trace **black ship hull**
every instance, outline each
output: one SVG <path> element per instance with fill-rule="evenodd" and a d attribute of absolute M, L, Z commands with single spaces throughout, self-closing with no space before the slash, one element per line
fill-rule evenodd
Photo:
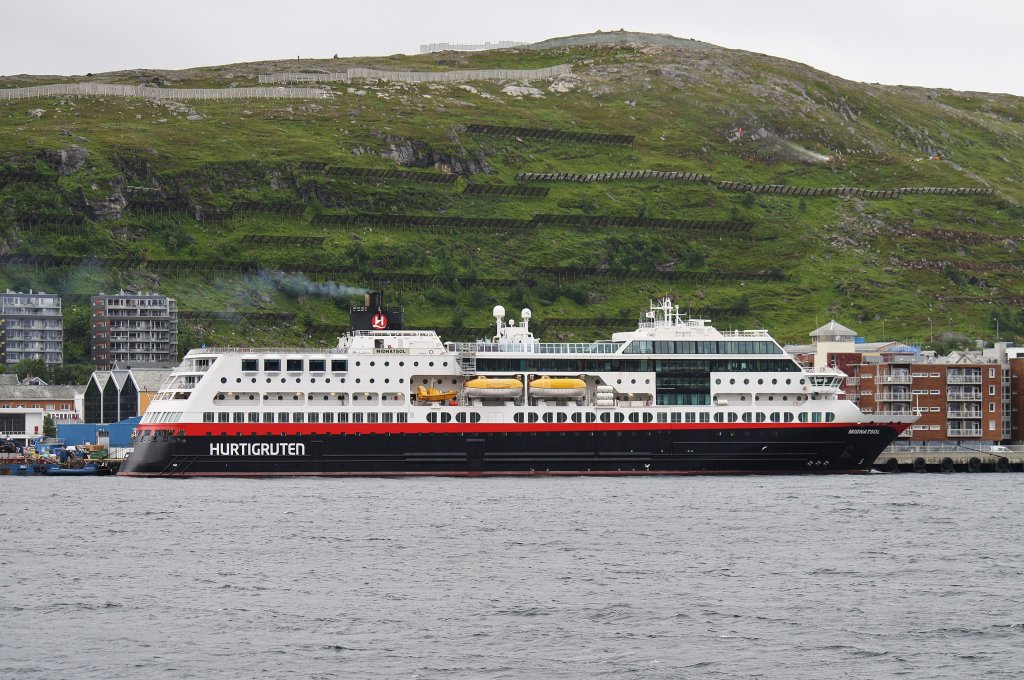
<path fill-rule="evenodd" d="M 868 472 L 878 455 L 897 437 L 904 425 L 827 425 L 792 426 L 614 427 L 595 429 L 591 426 L 555 426 L 542 430 L 491 426 L 472 431 L 408 426 L 404 429 L 354 428 L 333 432 L 297 431 L 293 433 L 139 431 L 135 448 L 118 473 L 129 476 L 193 477 L 202 476 L 442 476 L 708 474 L 811 474 Z"/>

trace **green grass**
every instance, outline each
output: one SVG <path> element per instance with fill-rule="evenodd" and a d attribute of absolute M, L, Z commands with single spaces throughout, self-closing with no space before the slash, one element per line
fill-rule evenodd
<path fill-rule="evenodd" d="M 185 322 L 182 336 L 191 342 L 246 344 L 334 343 L 329 326 L 345 326 L 347 300 L 297 294 L 273 282 L 276 269 L 335 267 L 340 273 L 310 275 L 357 287 L 373 285 L 386 271 L 432 276 L 431 284 L 390 286 L 387 297 L 404 302 L 413 326 L 489 326 L 492 304 L 530 304 L 537 319 L 637 316 L 650 296 L 673 294 L 685 309 L 740 308 L 741 315 L 718 320 L 720 327 L 768 327 L 783 341 L 805 341 L 809 331 L 832 317 L 872 338 L 885 334 L 921 342 L 937 321 L 954 332 L 991 339 L 993 309 L 1005 317 L 1002 336 L 1024 333 L 1014 301 L 1024 296 L 1020 251 L 1022 208 L 1020 139 L 1024 105 L 1018 97 L 861 85 L 778 59 L 718 49 L 687 51 L 585 46 L 561 49 L 287 62 L 162 72 L 103 74 L 89 80 L 133 83 L 156 75 L 169 87 L 217 87 L 254 84 L 258 73 L 306 68 L 334 71 L 354 66 L 418 70 L 457 68 L 535 68 L 571 62 L 582 86 L 572 92 L 515 100 L 501 93 L 500 83 L 473 82 L 476 93 L 454 86 L 334 83 L 332 99 L 183 102 L 204 117 L 190 122 L 174 105 L 112 98 L 58 98 L 0 103 L 0 169 L 35 169 L 55 176 L 41 152 L 79 144 L 89 151 L 85 167 L 51 184 L 12 182 L 0 186 L 0 245 L 4 252 L 56 256 L 137 257 L 141 266 L 113 272 L 11 265 L 0 272 L 0 285 L 81 294 L 124 288 L 154 290 L 176 297 L 184 311 L 286 311 L 296 315 L 287 327 L 236 320 Z M 449 185 L 336 177 L 298 168 L 302 161 L 373 168 L 397 167 L 380 153 L 411 139 L 433 158 L 484 159 L 494 172 L 472 176 L 472 182 L 511 184 L 517 172 L 601 172 L 654 169 L 707 173 L 717 180 L 816 187 L 992 186 L 995 197 L 907 196 L 895 200 L 757 195 L 720 191 L 714 185 L 660 180 L 551 185 L 546 199 L 463 195 L 466 178 Z M 318 213 L 374 212 L 526 219 L 538 213 L 748 221 L 754 225 L 754 241 L 712 234 L 623 228 L 583 229 L 544 226 L 522 234 L 310 223 Z M 80 235 L 49 227 L 22 228 L 17 217 L 27 213 L 83 214 L 83 201 L 100 202 L 125 184 L 160 187 L 169 199 L 224 209 L 243 201 L 300 203 L 299 186 L 315 186 L 339 205 L 309 201 L 299 218 L 239 213 L 227 222 L 197 222 L 186 214 L 155 217 L 127 213 L 120 220 L 87 221 Z M 729 280 L 692 284 L 639 277 L 582 279 L 565 284 L 529 279 L 525 272 L 538 266 L 680 271 L 783 272 L 791 280 L 761 284 Z M 464 132 L 470 123 L 635 135 L 631 146 L 495 137 Z M 165 259 L 254 266 L 259 273 L 164 272 L 144 262 Z M 319 248 L 249 246 L 240 241 L 246 233 L 327 237 Z M 515 285 L 455 284 L 456 279 L 511 279 Z M 587 338 L 601 332 L 567 330 L 559 336 Z M 25 79 L 3 79 L 0 86 L 26 85 Z M 832 157 L 828 162 L 807 161 L 814 153 Z M 40 119 L 27 116 L 36 107 L 47 111 Z"/>

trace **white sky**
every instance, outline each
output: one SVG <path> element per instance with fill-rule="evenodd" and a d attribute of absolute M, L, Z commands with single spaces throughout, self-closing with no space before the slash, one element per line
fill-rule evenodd
<path fill-rule="evenodd" d="M 377 0 L 353 2 L 346 0 L 176 0 L 159 3 L 142 0 L 0 0 L 0 74 L 79 74 L 138 68 L 174 69 L 293 57 L 368 56 L 418 52 L 420 44 L 439 42 L 466 43 L 506 40 L 531 42 L 561 35 L 619 29 L 663 33 L 795 60 L 845 78 L 860 81 L 1010 93 L 1024 96 L 1024 3 L 1020 0 L 657 0 Z"/>

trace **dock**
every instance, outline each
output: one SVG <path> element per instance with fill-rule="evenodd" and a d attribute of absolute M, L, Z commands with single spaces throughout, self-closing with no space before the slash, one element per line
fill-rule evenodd
<path fill-rule="evenodd" d="M 880 455 L 873 466 L 875 470 L 892 473 L 969 473 L 992 472 L 1024 472 L 1024 452 L 1011 451 L 995 453 L 986 451 L 957 449 L 944 450 L 940 449 L 924 450 L 915 450 L 894 452 L 886 451 Z"/>

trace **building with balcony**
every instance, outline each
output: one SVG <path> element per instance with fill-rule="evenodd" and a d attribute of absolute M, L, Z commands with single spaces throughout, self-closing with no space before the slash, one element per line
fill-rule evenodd
<path fill-rule="evenodd" d="M 58 365 L 63 364 L 63 343 L 64 339 L 61 300 L 58 295 L 41 292 L 17 292 L 7 289 L 0 297 L 0 351 L 5 365 L 11 365 L 23 360 L 41 360 L 47 364 Z"/>
<path fill-rule="evenodd" d="M 115 295 L 98 295 L 92 297 L 91 316 L 92 331 L 91 352 L 93 362 L 98 369 L 109 369 L 115 365 L 153 368 L 160 367 L 171 367 L 177 363 L 177 328 L 178 314 L 176 301 L 165 296 L 149 294 L 132 294 L 122 291 Z"/>
<path fill-rule="evenodd" d="M 855 401 L 865 413 L 892 414 L 918 413 L 919 421 L 901 435 L 896 443 L 921 445 L 955 443 L 969 447 L 1024 439 L 1024 409 L 1016 405 L 1024 402 L 1024 348 L 1011 348 L 1008 343 L 997 343 L 993 348 L 954 352 L 944 357 L 900 342 L 870 343 L 855 337 L 855 333 L 833 321 L 811 333 L 814 343 L 810 346 L 787 346 L 786 350 L 804 363 L 837 367 L 848 375 L 844 388 L 847 398 Z"/>

